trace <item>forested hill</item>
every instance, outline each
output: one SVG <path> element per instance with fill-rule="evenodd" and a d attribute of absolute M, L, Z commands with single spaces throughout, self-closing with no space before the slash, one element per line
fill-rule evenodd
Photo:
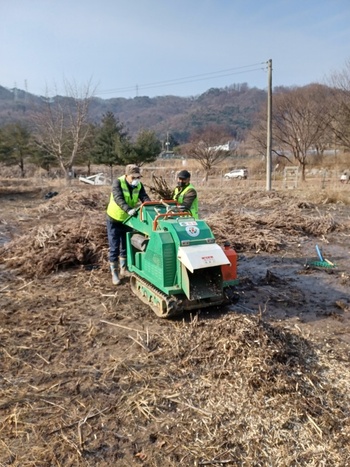
<path fill-rule="evenodd" d="M 151 98 L 144 96 L 132 98 L 112 98 L 108 99 L 92 98 L 90 108 L 90 118 L 92 123 L 99 124 L 104 113 L 111 111 L 124 124 L 131 136 L 136 134 L 141 129 L 150 129 L 156 132 L 159 138 L 163 139 L 168 130 L 179 143 L 187 141 L 190 134 L 194 131 L 211 124 L 219 125 L 235 138 L 240 139 L 251 125 L 255 114 L 266 103 L 266 91 L 255 88 L 250 88 L 245 84 L 236 84 L 225 88 L 212 88 L 200 95 L 193 97 L 162 96 Z M 29 122 L 32 109 L 45 105 L 45 98 L 17 89 L 10 90 L 0 86 L 0 126 L 15 122 Z M 51 98 L 53 103 L 60 97 Z"/>

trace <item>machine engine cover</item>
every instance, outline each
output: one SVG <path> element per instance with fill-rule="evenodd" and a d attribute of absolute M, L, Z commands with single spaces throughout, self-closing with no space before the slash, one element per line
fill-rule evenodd
<path fill-rule="evenodd" d="M 198 245 L 179 247 L 178 252 L 178 259 L 192 274 L 194 270 L 224 265 L 229 265 L 230 263 L 226 255 L 220 246 L 216 244 L 202 244 Z"/>

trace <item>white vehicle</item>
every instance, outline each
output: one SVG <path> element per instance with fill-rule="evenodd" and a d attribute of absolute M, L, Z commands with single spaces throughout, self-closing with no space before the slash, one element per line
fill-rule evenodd
<path fill-rule="evenodd" d="M 98 174 L 87 177 L 81 176 L 79 177 L 79 181 L 89 184 L 94 185 L 107 185 L 111 184 L 111 180 L 102 173 L 98 173 Z"/>
<path fill-rule="evenodd" d="M 224 173 L 224 178 L 227 179 L 247 179 L 248 175 L 248 173 L 247 169 L 235 169 L 231 171 L 225 174 Z"/>
<path fill-rule="evenodd" d="M 341 175 L 340 179 L 341 183 L 348 183 L 350 180 L 350 174 L 346 172 L 345 172 Z"/>

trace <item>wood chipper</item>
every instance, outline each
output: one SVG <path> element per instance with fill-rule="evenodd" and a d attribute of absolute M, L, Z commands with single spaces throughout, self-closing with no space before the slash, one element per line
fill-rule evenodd
<path fill-rule="evenodd" d="M 194 219 L 189 212 L 183 211 L 177 202 L 165 200 L 157 202 L 152 201 L 143 203 L 133 217 L 129 217 L 124 223 L 133 229 L 127 233 L 127 266 L 131 275 L 130 280 L 132 292 L 145 303 L 150 306 L 157 316 L 165 318 L 179 314 L 185 311 L 223 304 L 226 299 L 225 289 L 234 286 L 237 282 L 237 256 L 235 251 L 228 247 L 222 248 L 216 243 L 215 238 L 207 223 L 203 220 Z"/>

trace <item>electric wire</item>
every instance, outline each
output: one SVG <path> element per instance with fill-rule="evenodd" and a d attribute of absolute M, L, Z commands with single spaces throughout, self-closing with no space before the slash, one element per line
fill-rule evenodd
<path fill-rule="evenodd" d="M 260 70 L 266 70 L 266 62 L 255 63 L 255 64 L 232 68 L 221 70 L 219 71 L 206 73 L 168 80 L 156 82 L 140 85 L 136 85 L 99 91 L 99 94 L 123 93 L 126 92 L 135 91 L 135 86 L 138 91 L 143 90 L 151 89 L 184 84 L 212 79 L 247 73 Z M 264 68 L 260 65 L 265 65 L 265 68 Z"/>

